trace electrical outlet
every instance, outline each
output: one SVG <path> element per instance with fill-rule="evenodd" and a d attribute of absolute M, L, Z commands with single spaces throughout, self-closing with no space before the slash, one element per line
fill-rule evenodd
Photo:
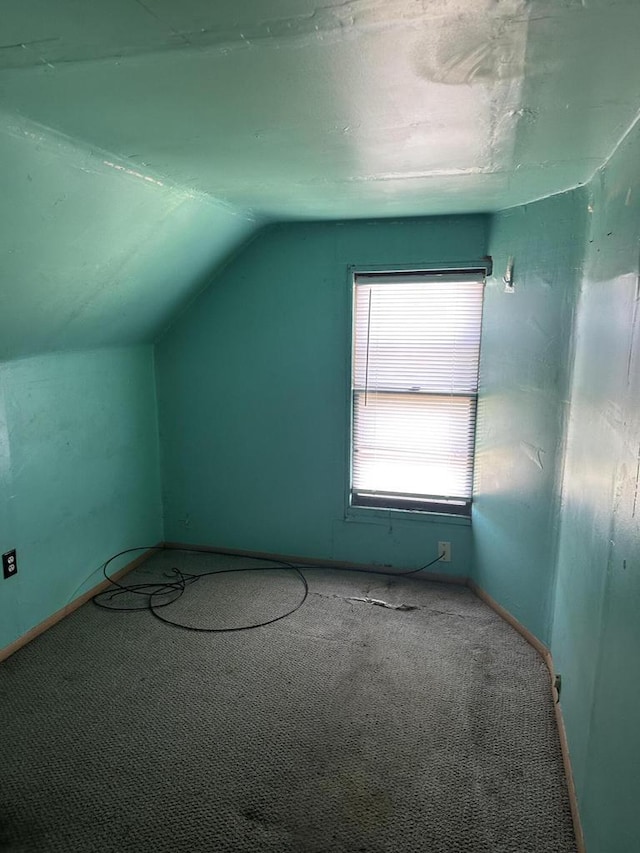
<path fill-rule="evenodd" d="M 444 542 L 438 542 L 438 556 L 442 555 L 440 561 L 443 562 L 451 562 L 451 542 Z"/>
<path fill-rule="evenodd" d="M 553 682 L 553 688 L 555 691 L 556 704 L 560 701 L 560 697 L 562 682 L 562 678 L 560 674 L 555 674 Z"/>
<path fill-rule="evenodd" d="M 16 550 L 14 549 L 3 554 L 2 557 L 3 574 L 5 579 L 9 578 L 17 574 L 17 569 Z"/>

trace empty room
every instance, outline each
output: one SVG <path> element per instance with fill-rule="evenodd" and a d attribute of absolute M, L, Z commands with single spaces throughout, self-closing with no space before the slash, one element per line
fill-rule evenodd
<path fill-rule="evenodd" d="M 31 853 L 633 853 L 640 851 L 640 333 L 640 1 L 628 0 L 5 0 L 0 18 L 0 555 L 0 851 Z"/>

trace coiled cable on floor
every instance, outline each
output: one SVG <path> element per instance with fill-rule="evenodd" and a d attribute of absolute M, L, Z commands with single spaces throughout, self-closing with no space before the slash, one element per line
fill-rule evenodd
<path fill-rule="evenodd" d="M 201 633 L 223 633 L 243 631 L 267 626 L 290 616 L 303 606 L 309 594 L 309 586 L 302 569 L 328 569 L 340 571 L 373 574 L 396 577 L 404 577 L 416 574 L 442 560 L 444 553 L 422 567 L 404 572 L 390 572 L 353 566 L 344 567 L 332 565 L 306 564 L 296 564 L 273 558 L 234 554 L 212 549 L 184 548 L 162 545 L 150 546 L 140 546 L 121 551 L 109 558 L 101 567 L 105 579 L 113 588 L 102 591 L 92 597 L 93 604 L 103 609 L 122 612 L 149 611 L 156 619 L 170 626 Z M 160 610 L 175 603 L 187 589 L 202 578 L 221 574 L 286 570 L 293 571 L 302 583 L 303 591 L 299 601 L 287 611 L 264 621 L 243 625 L 219 628 L 202 627 L 184 624 L 161 614 Z M 270 565 L 244 566 L 236 569 L 223 568 L 195 574 L 185 572 L 174 566 L 163 581 L 128 584 L 112 578 L 107 571 L 110 564 L 118 558 L 138 551 L 178 551 L 233 558 L 251 559 Z M 142 606 L 124 606 L 112 603 L 125 593 L 140 596 L 146 601 Z M 170 597 L 168 601 L 157 601 L 166 596 Z"/>

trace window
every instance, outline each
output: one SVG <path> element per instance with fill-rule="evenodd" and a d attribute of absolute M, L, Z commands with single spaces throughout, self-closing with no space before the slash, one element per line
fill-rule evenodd
<path fill-rule="evenodd" d="M 471 506 L 481 324 L 485 269 L 459 271 L 354 273 L 352 390 L 351 505 L 470 515 Z"/>

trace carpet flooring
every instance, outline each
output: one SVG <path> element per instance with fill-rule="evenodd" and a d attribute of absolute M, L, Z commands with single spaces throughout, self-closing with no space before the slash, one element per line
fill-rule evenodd
<path fill-rule="evenodd" d="M 288 618 L 262 629 L 222 634 L 194 633 L 165 626 L 146 612 L 109 613 L 87 604 L 0 665 L 0 850 L 15 853 L 227 853 L 575 853 L 575 844 L 547 673 L 537 654 L 521 637 L 466 588 L 419 580 L 316 569 L 305 571 L 311 592 L 304 606 Z M 303 590 L 300 580 L 286 570 L 219 575 L 201 580 L 163 612 L 175 619 L 209 627 L 260 621 L 293 607 Z M 253 565 L 249 560 L 162 552 L 140 567 L 126 582 L 156 579 L 173 566 L 196 573 L 224 566 Z M 389 609 L 360 600 L 370 598 L 415 609 Z"/>

